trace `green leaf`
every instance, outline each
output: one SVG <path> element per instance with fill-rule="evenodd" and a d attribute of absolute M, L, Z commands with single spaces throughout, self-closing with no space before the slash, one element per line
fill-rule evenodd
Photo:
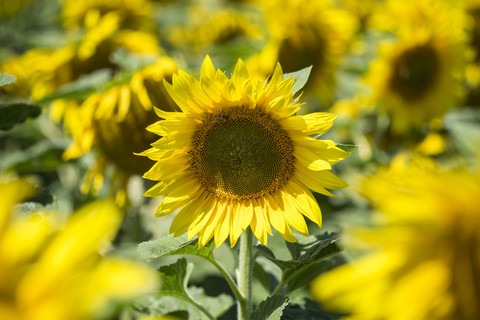
<path fill-rule="evenodd" d="M 288 303 L 288 297 L 281 295 L 275 295 L 268 298 L 260 303 L 258 307 L 251 315 L 250 320 L 280 320 L 284 309 Z"/>
<path fill-rule="evenodd" d="M 480 110 L 471 108 L 473 109 L 464 109 L 453 111 L 446 115 L 444 121 L 444 125 L 448 133 L 455 148 L 459 149 L 459 152 L 466 156 L 474 156 L 478 154 L 478 146 L 480 143 Z"/>
<path fill-rule="evenodd" d="M 6 73 L 0 73 L 0 87 L 2 87 L 13 83 L 16 81 L 16 77 L 12 75 L 10 75 Z"/>
<path fill-rule="evenodd" d="M 292 260 L 281 260 L 277 259 L 272 251 L 266 247 L 262 245 L 257 246 L 258 253 L 278 266 L 282 271 L 282 277 L 281 282 L 286 286 L 288 291 L 294 290 L 306 284 L 331 264 L 326 260 L 342 251 L 338 244 L 339 234 L 328 234 L 311 244 L 294 244 L 300 247 L 294 251 L 302 250 L 304 253 L 297 258 Z"/>
<path fill-rule="evenodd" d="M 202 288 L 194 287 L 188 287 L 188 280 L 193 269 L 193 263 L 187 263 L 186 258 L 182 258 L 173 264 L 160 267 L 159 270 L 160 281 L 161 285 L 157 294 L 145 297 L 136 303 L 136 309 L 147 309 L 149 314 L 156 314 L 160 315 L 169 313 L 175 311 L 184 310 L 188 312 L 191 319 L 210 319 L 214 317 L 218 317 L 225 313 L 233 304 L 233 298 L 226 294 L 221 294 L 215 297 L 207 296 Z"/>
<path fill-rule="evenodd" d="M 234 299 L 229 295 L 225 293 L 222 293 L 214 297 L 206 295 L 203 288 L 194 286 L 190 286 L 188 289 L 189 296 L 191 297 L 217 318 L 225 313 L 232 307 L 234 303 Z"/>
<path fill-rule="evenodd" d="M 344 144 L 337 144 L 336 147 L 340 148 L 342 150 L 351 154 L 352 153 L 358 150 L 359 146 L 358 145 Z"/>
<path fill-rule="evenodd" d="M 186 235 L 175 237 L 173 235 L 169 235 L 156 239 L 138 244 L 137 251 L 142 259 L 152 259 L 166 256 L 179 255 L 194 255 L 203 257 L 211 261 L 214 261 L 213 252 L 213 244 L 211 243 L 204 247 L 199 248 L 197 239 L 189 241 L 188 240 Z"/>
<path fill-rule="evenodd" d="M 299 304 L 290 304 L 284 309 L 283 313 L 282 320 L 308 320 L 312 319 L 333 320 L 337 320 L 342 318 L 340 314 L 336 314 L 329 312 L 325 310 L 316 302 L 308 298 L 304 298 L 305 303 L 301 305 Z"/>
<path fill-rule="evenodd" d="M 277 284 L 278 286 L 278 281 L 273 274 L 269 273 L 268 271 L 264 269 L 262 265 L 255 261 L 254 265 L 254 269 L 253 273 L 254 277 L 254 281 L 258 281 L 264 288 L 270 292 L 274 289 Z"/>
<path fill-rule="evenodd" d="M 295 72 L 289 73 L 285 73 L 283 76 L 285 80 L 293 77 L 295 80 L 292 89 L 292 95 L 294 95 L 302 89 L 305 85 L 308 79 L 311 72 L 313 66 L 310 66 Z"/>
<path fill-rule="evenodd" d="M 0 105 L 0 130 L 9 130 L 17 124 L 24 122 L 26 119 L 38 117 L 41 113 L 41 109 L 39 106 L 27 103 L 10 103 Z"/>
<path fill-rule="evenodd" d="M 8 170 L 14 171 L 21 175 L 28 174 L 40 171 L 45 172 L 49 172 L 56 171 L 64 161 L 62 160 L 63 149 L 46 143 L 39 143 L 29 148 L 21 150 L 24 151 L 21 157 L 15 162 L 8 166 Z"/>
<path fill-rule="evenodd" d="M 163 315 L 179 313 L 183 312 L 188 314 L 188 316 L 181 319 L 185 319 L 208 320 L 209 318 L 190 303 L 188 301 L 180 299 L 176 297 L 169 296 L 149 295 L 136 300 L 133 304 L 133 307 L 142 314 L 155 315 Z M 213 316 L 217 318 L 223 315 L 233 304 L 233 300 L 229 295 L 223 294 L 216 297 L 212 297 L 206 296 L 201 288 L 196 288 L 197 292 L 202 292 L 203 297 L 198 300 Z"/>
<path fill-rule="evenodd" d="M 160 294 L 177 295 L 187 295 L 186 289 L 189 277 L 193 268 L 193 264 L 187 263 L 186 259 L 182 258 L 175 263 L 174 264 L 160 267 L 159 270 L 161 277 L 161 281 Z"/>
<path fill-rule="evenodd" d="M 143 55 L 133 54 L 129 52 L 123 48 L 119 48 L 112 54 L 111 61 L 113 63 L 120 66 L 123 70 L 131 72 L 135 72 L 141 69 L 153 64 L 156 59 L 156 55 Z"/>
<path fill-rule="evenodd" d="M 47 103 L 59 99 L 82 99 L 95 92 L 98 92 L 100 88 L 104 87 L 112 78 L 112 74 L 111 70 L 105 69 L 99 69 L 87 75 L 82 76 L 78 79 L 59 88 L 59 90 L 52 94 L 45 97 L 38 101 L 40 103 Z"/>

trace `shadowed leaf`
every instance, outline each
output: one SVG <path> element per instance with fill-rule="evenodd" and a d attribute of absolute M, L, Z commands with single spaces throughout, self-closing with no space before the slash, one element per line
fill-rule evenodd
<path fill-rule="evenodd" d="M 26 119 L 38 117 L 41 113 L 41 108 L 36 105 L 25 103 L 10 103 L 0 105 L 0 130 L 9 130 L 16 125 L 25 121 Z"/>

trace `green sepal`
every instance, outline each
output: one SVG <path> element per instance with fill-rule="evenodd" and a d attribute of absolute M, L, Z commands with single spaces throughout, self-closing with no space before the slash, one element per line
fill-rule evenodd
<path fill-rule="evenodd" d="M 335 146 L 342 150 L 350 154 L 358 150 L 359 146 L 358 145 L 346 144 L 338 144 Z"/>
<path fill-rule="evenodd" d="M 284 79 L 294 78 L 295 80 L 292 89 L 292 96 L 293 96 L 303 88 L 307 82 L 311 72 L 313 66 L 309 66 L 301 70 L 289 73 L 285 73 L 283 76 Z"/>

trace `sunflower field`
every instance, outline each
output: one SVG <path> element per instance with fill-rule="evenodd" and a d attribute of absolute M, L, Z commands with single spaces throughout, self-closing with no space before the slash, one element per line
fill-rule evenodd
<path fill-rule="evenodd" d="M 169 0 L 0 0 L 0 320 L 305 320 L 309 319 L 408 320 L 480 320 L 480 23 L 480 0 Z"/>

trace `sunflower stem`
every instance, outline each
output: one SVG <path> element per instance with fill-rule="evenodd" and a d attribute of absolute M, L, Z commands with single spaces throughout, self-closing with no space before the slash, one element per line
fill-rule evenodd
<path fill-rule="evenodd" d="M 253 235 L 249 227 L 243 234 L 240 239 L 239 266 L 237 272 L 237 280 L 238 286 L 243 298 L 237 300 L 238 314 L 238 320 L 247 320 L 249 319 L 252 307 L 252 292 L 251 292 L 253 273 Z"/>
<path fill-rule="evenodd" d="M 272 296 L 280 294 L 280 293 L 282 290 L 285 284 L 284 280 L 282 279 L 275 288 L 272 292 L 271 295 Z"/>
<path fill-rule="evenodd" d="M 207 259 L 208 261 L 212 263 L 223 276 L 227 283 L 231 289 L 234 295 L 237 300 L 241 300 L 243 299 L 243 295 L 239 290 L 236 283 L 230 275 L 228 271 L 220 264 L 214 260 Z"/>

